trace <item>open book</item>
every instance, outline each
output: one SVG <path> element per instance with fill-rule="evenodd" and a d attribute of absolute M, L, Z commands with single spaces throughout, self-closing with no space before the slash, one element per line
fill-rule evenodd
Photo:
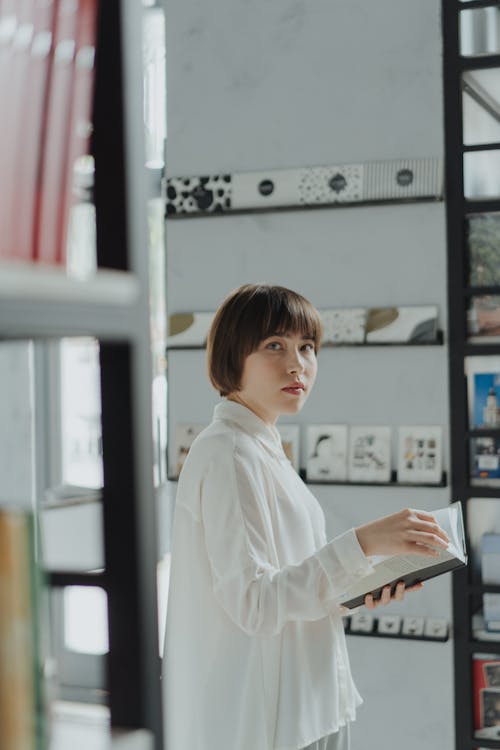
<path fill-rule="evenodd" d="M 436 521 L 447 534 L 450 541 L 447 549 L 439 550 L 439 557 L 430 557 L 418 555 L 397 555 L 381 558 L 375 563 L 373 572 L 364 577 L 345 591 L 338 600 L 340 604 L 350 609 L 363 605 L 365 596 L 371 592 L 376 600 L 380 597 L 382 588 L 387 585 L 391 585 L 392 592 L 399 581 L 404 581 L 407 587 L 437 576 L 467 564 L 467 555 L 465 543 L 462 509 L 460 502 L 456 502 L 446 507 L 431 512 Z"/>

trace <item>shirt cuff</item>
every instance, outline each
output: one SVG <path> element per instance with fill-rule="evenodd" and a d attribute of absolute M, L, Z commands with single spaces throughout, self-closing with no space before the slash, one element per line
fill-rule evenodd
<path fill-rule="evenodd" d="M 345 572 L 349 576 L 358 577 L 362 577 L 372 572 L 373 567 L 370 561 L 364 553 L 360 545 L 354 528 L 352 528 L 332 540 L 324 549 L 325 553 L 330 548 L 340 563 Z"/>

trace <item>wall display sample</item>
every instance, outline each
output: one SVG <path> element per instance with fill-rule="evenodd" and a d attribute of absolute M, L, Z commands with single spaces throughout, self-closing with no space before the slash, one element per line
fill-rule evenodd
<path fill-rule="evenodd" d="M 168 328 L 167 347 L 181 347 L 185 348 L 196 347 L 202 347 L 206 345 L 207 338 L 215 313 L 211 312 L 190 312 L 188 313 L 178 313 L 170 315 Z"/>
<path fill-rule="evenodd" d="M 307 448 L 306 475 L 308 481 L 345 481 L 347 477 L 347 444 L 348 428 L 344 425 L 323 424 L 325 425 L 309 425 L 306 430 Z"/>
<path fill-rule="evenodd" d="M 408 636 L 415 637 L 424 635 L 425 621 L 424 617 L 418 616 L 419 617 L 412 616 L 403 618 L 402 633 Z"/>
<path fill-rule="evenodd" d="M 474 725 L 476 737 L 485 738 L 497 738 L 500 724 L 500 659 L 478 654 L 473 656 L 473 667 Z"/>
<path fill-rule="evenodd" d="M 438 639 L 447 640 L 449 632 L 449 625 L 446 619 L 440 618 L 426 618 L 424 628 L 424 636 Z"/>
<path fill-rule="evenodd" d="M 399 635 L 401 628 L 402 619 L 400 615 L 383 615 L 378 618 L 378 623 L 377 632 L 387 635 Z"/>
<path fill-rule="evenodd" d="M 178 477 L 193 442 L 206 425 L 196 424 L 177 424 L 175 432 L 175 463 L 171 475 L 174 477 Z"/>
<path fill-rule="evenodd" d="M 485 533 L 481 539 L 481 573 L 482 583 L 486 585 L 495 585 L 500 586 L 500 534 L 496 533 Z M 500 593 L 485 593 L 483 596 L 483 617 L 486 630 L 500 634 Z"/>
<path fill-rule="evenodd" d="M 400 343 L 435 342 L 438 334 L 438 306 L 404 306 L 402 307 L 372 308 L 368 310 L 366 326 L 366 341 L 370 343 Z"/>
<path fill-rule="evenodd" d="M 442 479 L 442 428 L 438 426 L 400 426 L 398 432 L 398 455 L 397 474 L 398 482 L 422 483 L 439 484 Z"/>
<path fill-rule="evenodd" d="M 203 213 L 208 214 L 222 212 L 231 208 L 231 184 L 232 178 L 228 173 L 223 175 L 183 177 L 172 177 L 167 180 L 166 196 L 167 200 L 167 211 L 168 215 Z"/>
<path fill-rule="evenodd" d="M 352 615 L 350 619 L 350 631 L 354 633 L 372 633 L 375 621 L 374 616 L 368 613 L 364 612 L 357 612 Z"/>
<path fill-rule="evenodd" d="M 490 295 L 476 296 L 472 298 L 467 313 L 467 326 L 468 340 L 473 343 L 496 343 L 500 341 L 500 296 Z"/>
<path fill-rule="evenodd" d="M 166 187 L 167 203 L 167 214 L 171 216 L 218 213 L 239 210 L 247 211 L 291 207 L 308 207 L 334 204 L 426 199 L 441 199 L 443 191 L 442 160 L 434 157 L 428 158 L 347 164 L 200 176 L 178 176 L 167 179 Z"/>
<path fill-rule="evenodd" d="M 467 232 L 466 238 L 469 252 L 469 285 L 474 286 L 491 286 L 500 285 L 500 213 L 488 213 L 468 216 L 466 220 Z"/>
<path fill-rule="evenodd" d="M 369 162 L 365 164 L 364 194 L 364 200 L 371 201 L 407 199 L 437 198 L 441 197 L 443 187 L 443 164 L 441 159 L 435 158 L 422 158 L 420 159 L 406 159 L 378 162 Z"/>
<path fill-rule="evenodd" d="M 322 345 L 327 345 L 343 343 L 363 343 L 365 336 L 365 329 L 367 313 L 366 308 L 340 308 L 334 309 L 319 310 L 323 327 L 323 332 Z"/>
<path fill-rule="evenodd" d="M 277 427 L 281 437 L 283 449 L 287 457 L 296 471 L 298 472 L 300 467 L 300 430 L 299 425 L 285 424 L 278 424 Z"/>
<path fill-rule="evenodd" d="M 462 511 L 460 502 L 455 502 L 446 507 L 431 511 L 437 521 L 447 534 L 450 541 L 446 549 L 440 549 L 437 556 L 432 558 L 420 555 L 396 555 L 385 557 L 374 565 L 374 570 L 359 581 L 346 589 L 339 597 L 339 603 L 350 609 L 362 605 L 367 594 L 371 593 L 375 599 L 380 598 L 383 587 L 390 585 L 393 592 L 399 581 L 404 581 L 407 587 L 467 565 L 467 556 L 463 523 Z M 403 633 L 405 633 L 405 623 L 403 623 Z M 408 632 L 411 627 L 407 625 Z"/>
<path fill-rule="evenodd" d="M 232 208 L 236 210 L 241 209 L 257 209 L 298 205 L 305 206 L 344 202 L 357 202 L 362 199 L 363 185 L 363 164 L 355 164 L 299 169 L 275 170 L 268 172 L 255 172 L 234 174 L 232 178 Z"/>
<path fill-rule="evenodd" d="M 471 439 L 471 452 L 470 465 L 471 485 L 476 486 L 500 486 L 500 438 L 486 437 L 479 437 Z"/>
<path fill-rule="evenodd" d="M 389 482 L 391 478 L 391 428 L 387 426 L 377 426 L 371 427 L 355 426 L 350 428 L 348 467 L 348 480 L 356 482 Z"/>

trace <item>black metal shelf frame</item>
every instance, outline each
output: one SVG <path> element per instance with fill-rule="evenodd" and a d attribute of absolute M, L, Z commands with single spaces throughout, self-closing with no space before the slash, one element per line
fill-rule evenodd
<path fill-rule="evenodd" d="M 468 498 L 478 496 L 500 498 L 500 488 L 477 486 L 471 486 L 469 474 L 469 440 L 487 433 L 469 430 L 464 360 L 466 356 L 500 354 L 500 343 L 470 342 L 467 337 L 466 316 L 468 299 L 475 294 L 487 294 L 497 289 L 468 287 L 466 282 L 468 269 L 465 227 L 468 214 L 500 211 L 500 198 L 491 200 L 469 200 L 464 197 L 463 153 L 497 148 L 498 144 L 464 146 L 462 113 L 463 71 L 485 68 L 500 67 L 500 55 L 480 55 L 468 57 L 460 55 L 459 28 L 461 11 L 500 4 L 478 0 L 467 2 L 442 0 L 444 108 L 445 146 L 446 219 L 448 256 L 448 317 L 449 325 L 448 342 L 450 397 L 450 450 L 451 454 L 450 483 L 453 500 L 462 500 L 465 526 L 467 530 Z M 453 603 L 455 698 L 455 728 L 456 750 L 469 750 L 481 747 L 500 748 L 500 742 L 474 737 L 472 665 L 472 655 L 478 651 L 500 653 L 500 642 L 473 640 L 471 635 L 472 611 L 471 595 L 483 592 L 486 588 L 471 582 L 468 568 L 455 571 L 453 578 Z"/>

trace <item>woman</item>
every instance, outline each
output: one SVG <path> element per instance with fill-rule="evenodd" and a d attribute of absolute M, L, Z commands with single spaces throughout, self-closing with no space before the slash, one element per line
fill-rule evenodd
<path fill-rule="evenodd" d="M 429 514 L 408 509 L 347 531 L 331 541 L 326 540 L 324 516 L 320 506 L 285 457 L 275 422 L 280 415 L 299 413 L 314 385 L 322 327 L 317 310 L 299 294 L 278 286 L 246 285 L 232 293 L 217 311 L 208 338 L 208 368 L 211 382 L 224 399 L 215 407 L 213 422 L 194 441 L 179 478 L 174 525 L 164 669 L 168 750 L 346 750 L 349 745 L 349 725 L 361 700 L 351 676 L 338 597 L 346 587 L 371 571 L 370 555 L 412 553 L 432 556 L 447 545 L 447 537 Z M 392 594 L 387 586 L 378 603 L 368 594 L 364 603 L 369 609 L 389 602 Z M 404 584 L 397 585 L 394 599 L 404 597 Z"/>

